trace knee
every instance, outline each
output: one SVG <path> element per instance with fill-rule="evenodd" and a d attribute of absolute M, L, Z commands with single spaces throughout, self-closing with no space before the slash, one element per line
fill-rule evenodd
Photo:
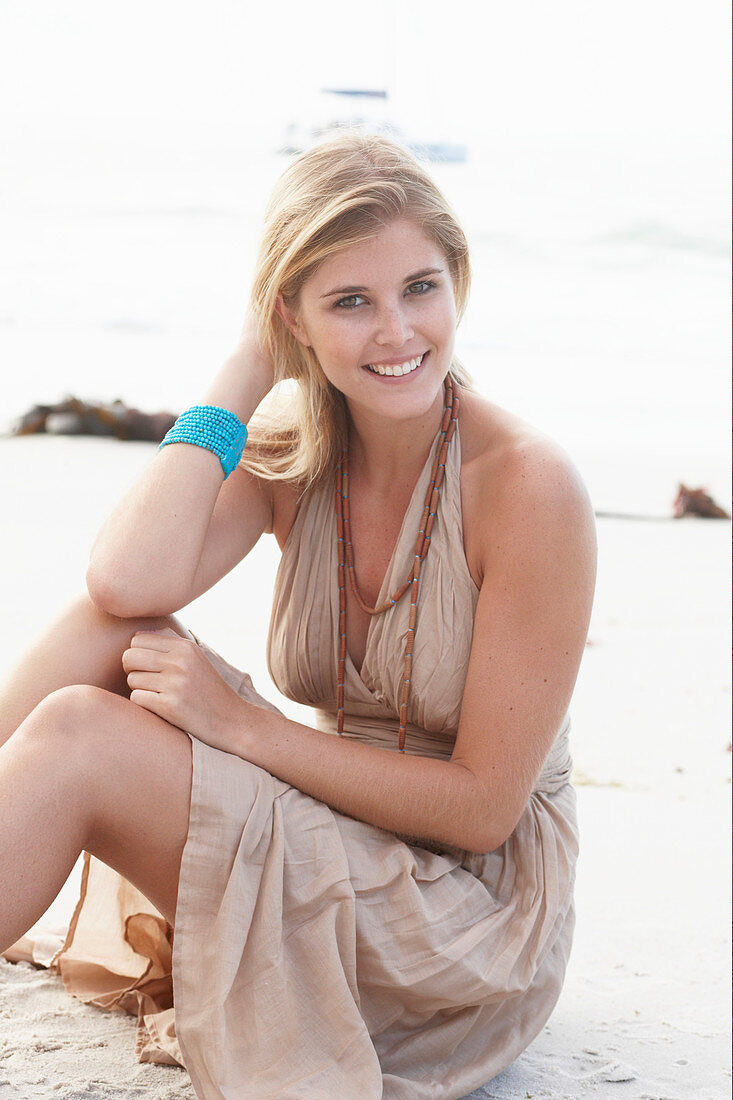
<path fill-rule="evenodd" d="M 100 631 L 116 640 L 121 639 L 126 646 L 135 632 L 146 629 L 157 630 L 168 628 L 185 637 L 190 637 L 189 631 L 173 616 L 129 617 L 116 616 L 95 603 L 88 592 L 83 592 L 73 602 L 69 611 L 84 631 Z"/>
<path fill-rule="evenodd" d="M 78 595 L 72 602 L 68 609 L 68 613 L 74 623 L 87 632 L 119 634 L 125 637 L 133 632 L 139 620 L 128 619 L 115 616 L 93 601 L 87 590 Z"/>
<path fill-rule="evenodd" d="M 111 694 L 95 686 L 79 684 L 63 687 L 49 694 L 38 704 L 18 729 L 14 737 L 38 751 L 60 754 L 67 758 L 73 758 L 77 753 L 87 759 L 98 749 L 105 731 L 109 726 Z"/>
<path fill-rule="evenodd" d="M 92 615 L 93 617 L 107 615 L 96 606 L 86 590 L 78 594 L 71 602 L 69 606 L 69 611 L 73 614 L 81 616 L 83 618 Z"/>
<path fill-rule="evenodd" d="M 86 590 L 75 597 L 69 605 L 65 614 L 83 629 L 88 630 L 98 630 L 113 629 L 118 626 L 124 621 L 110 614 L 94 602 Z"/>

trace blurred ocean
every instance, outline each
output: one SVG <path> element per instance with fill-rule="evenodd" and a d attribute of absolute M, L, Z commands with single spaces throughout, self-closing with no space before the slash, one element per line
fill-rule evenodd
<path fill-rule="evenodd" d="M 553 434 L 579 463 L 598 509 L 668 514 L 679 481 L 706 486 L 726 507 L 729 496 L 729 275 L 727 154 L 710 146 L 635 138 L 522 140 L 500 137 L 470 150 L 466 164 L 433 165 L 434 174 L 460 216 L 473 247 L 474 287 L 470 309 L 459 331 L 458 351 L 482 392 Z M 55 401 L 67 393 L 107 401 L 118 397 L 145 410 L 178 410 L 195 401 L 236 337 L 243 316 L 264 203 L 287 159 L 275 152 L 283 134 L 199 121 L 173 123 L 51 119 L 36 126 L 5 121 L 0 196 L 0 361 L 2 365 L 1 427 L 34 403 Z"/>

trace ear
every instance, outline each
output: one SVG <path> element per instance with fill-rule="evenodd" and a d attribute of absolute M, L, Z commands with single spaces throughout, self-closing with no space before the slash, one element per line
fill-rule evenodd
<path fill-rule="evenodd" d="M 277 313 L 281 318 L 288 329 L 296 338 L 302 344 L 307 347 L 312 346 L 305 329 L 299 320 L 296 313 L 286 304 L 281 294 L 277 294 L 275 309 Z"/>

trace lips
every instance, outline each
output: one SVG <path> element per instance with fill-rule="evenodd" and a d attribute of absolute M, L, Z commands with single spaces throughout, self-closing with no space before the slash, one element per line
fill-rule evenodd
<path fill-rule="evenodd" d="M 403 377 L 410 374 L 420 366 L 424 359 L 427 353 L 423 353 L 418 356 L 398 364 L 391 365 L 379 364 L 367 364 L 365 368 L 371 372 L 380 376 L 395 377 Z"/>

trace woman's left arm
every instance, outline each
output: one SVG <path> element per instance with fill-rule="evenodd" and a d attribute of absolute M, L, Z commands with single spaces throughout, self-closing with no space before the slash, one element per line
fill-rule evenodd
<path fill-rule="evenodd" d="M 533 440 L 509 451 L 487 478 L 478 479 L 474 507 L 481 558 L 481 586 L 457 739 L 451 761 L 467 768 L 481 787 L 488 815 L 486 825 L 494 847 L 503 841 L 513 830 L 526 805 L 546 757 L 567 713 L 586 642 L 595 586 L 597 550 L 594 515 L 584 484 L 566 456 L 547 440 Z"/>
<path fill-rule="evenodd" d="M 210 744 L 245 759 L 345 814 L 392 831 L 483 853 L 499 846 L 514 828 L 568 706 L 586 638 L 595 572 L 595 545 L 592 514 L 584 491 L 566 461 L 532 455 L 511 459 L 515 467 L 499 479 L 486 479 L 501 489 L 490 488 L 474 502 L 471 513 L 488 517 L 477 531 L 483 575 L 456 747 L 450 761 L 400 754 L 323 733 L 245 702 L 220 678 L 196 644 L 165 634 L 137 634 L 124 658 L 132 700 Z"/>

